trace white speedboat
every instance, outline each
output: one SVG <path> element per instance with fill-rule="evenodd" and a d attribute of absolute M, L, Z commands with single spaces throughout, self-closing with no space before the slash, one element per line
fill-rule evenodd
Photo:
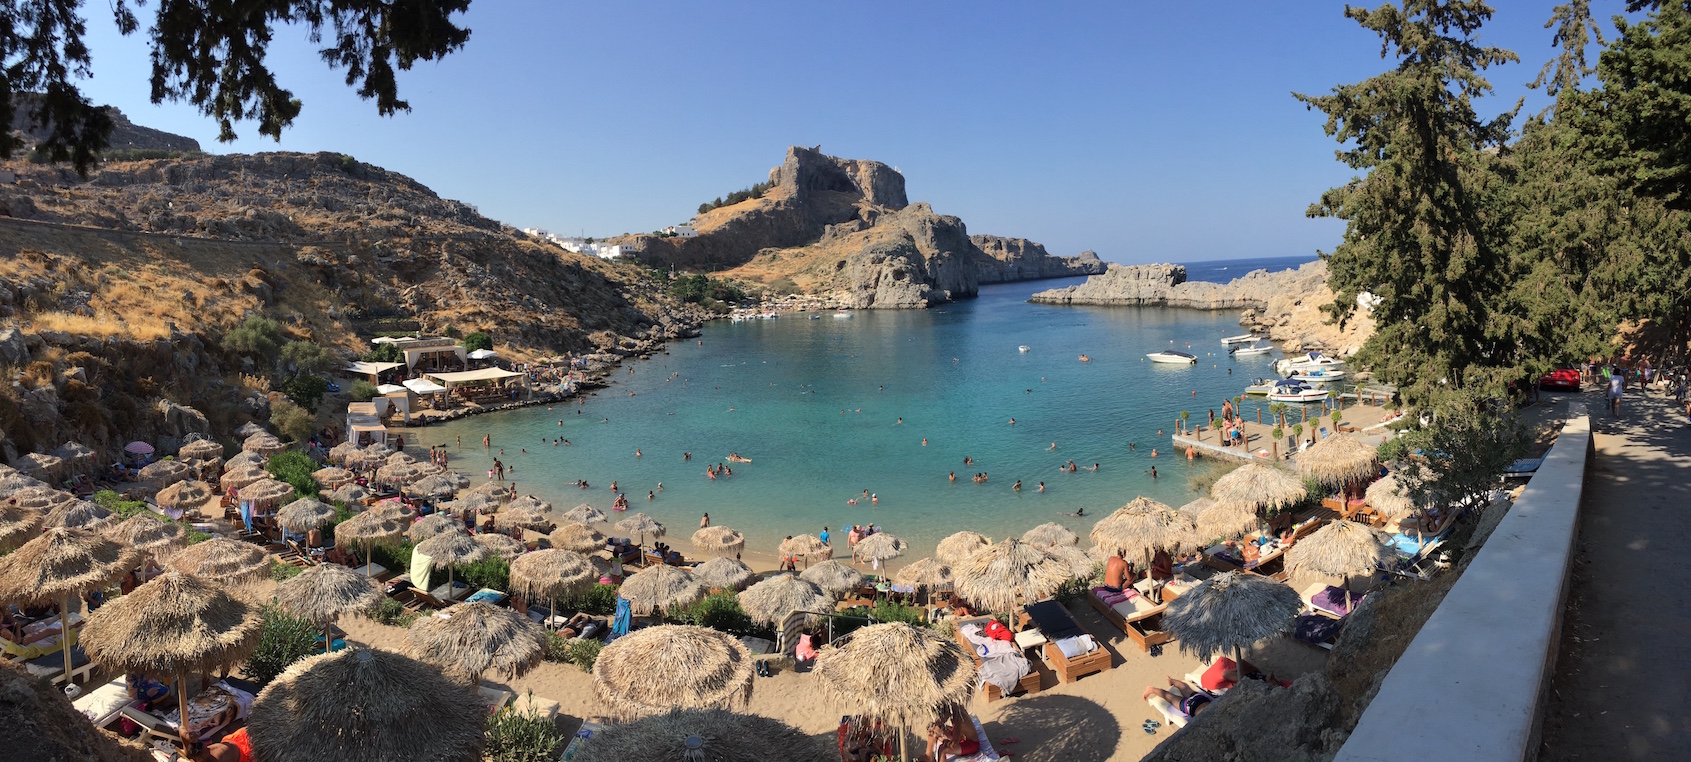
<path fill-rule="evenodd" d="M 1196 365 L 1197 359 L 1195 355 L 1171 350 L 1164 350 L 1159 352 L 1149 353 L 1145 356 L 1154 362 L 1172 364 Z"/>
<path fill-rule="evenodd" d="M 838 318 L 851 318 L 854 316 L 850 311 L 837 311 L 833 313 L 833 317 Z"/>
<path fill-rule="evenodd" d="M 1288 375 L 1295 371 L 1308 371 L 1321 368 L 1330 369 L 1337 369 L 1345 367 L 1345 360 L 1325 356 L 1319 351 L 1311 351 L 1306 354 L 1280 360 L 1275 365 L 1276 370 L 1284 375 Z"/>
<path fill-rule="evenodd" d="M 1230 350 L 1234 356 L 1247 356 L 1260 355 L 1268 353 L 1273 349 L 1272 344 L 1267 342 L 1260 342 L 1239 347 Z"/>
<path fill-rule="evenodd" d="M 1236 344 L 1246 344 L 1256 341 L 1258 337 L 1254 334 L 1245 334 L 1222 338 L 1221 342 L 1223 346 L 1230 346 Z"/>
<path fill-rule="evenodd" d="M 1032 349 L 1027 345 L 1019 345 L 1017 350 L 1021 353 L 1027 353 Z"/>
<path fill-rule="evenodd" d="M 1336 381 L 1345 377 L 1346 372 L 1342 370 L 1318 367 L 1310 370 L 1293 369 L 1290 378 L 1314 382 L 1327 382 Z"/>
<path fill-rule="evenodd" d="M 1276 383 L 1276 389 L 1268 394 L 1268 400 L 1278 402 L 1294 402 L 1298 403 L 1315 402 L 1327 399 L 1330 393 L 1326 390 L 1316 388 L 1296 379 L 1291 379 Z"/>
<path fill-rule="evenodd" d="M 1245 389 L 1243 393 L 1247 395 L 1268 395 L 1275 391 L 1277 382 L 1273 380 L 1261 379 L 1256 379 L 1252 384 Z"/>

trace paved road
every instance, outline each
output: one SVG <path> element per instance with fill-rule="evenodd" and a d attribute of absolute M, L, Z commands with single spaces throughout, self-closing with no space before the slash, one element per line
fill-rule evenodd
<path fill-rule="evenodd" d="M 1691 759 L 1691 431 L 1681 407 L 1676 414 L 1667 396 L 1627 394 L 1621 419 L 1613 419 L 1597 394 L 1587 394 L 1595 430 L 1597 451 L 1583 501 L 1576 556 L 1557 664 L 1543 726 L 1542 760 L 1618 760 Z"/>

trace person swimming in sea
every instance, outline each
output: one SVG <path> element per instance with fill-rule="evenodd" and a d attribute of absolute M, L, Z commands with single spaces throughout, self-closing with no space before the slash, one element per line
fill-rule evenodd
<path fill-rule="evenodd" d="M 1017 491 L 1018 492 L 1022 490 L 1022 484 L 1021 480 L 1017 480 L 1012 487 L 1013 491 Z"/>
<path fill-rule="evenodd" d="M 949 481 L 953 483 L 956 481 L 955 471 L 951 471 L 949 475 Z"/>
<path fill-rule="evenodd" d="M 1038 492 L 1044 493 L 1045 489 L 1045 485 L 1042 480 L 1038 485 Z"/>

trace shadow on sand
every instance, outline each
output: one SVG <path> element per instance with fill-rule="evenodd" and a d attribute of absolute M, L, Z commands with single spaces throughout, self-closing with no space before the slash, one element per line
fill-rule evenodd
<path fill-rule="evenodd" d="M 1018 759 L 1027 762 L 1101 762 L 1113 756 L 1120 740 L 1122 731 L 1115 717 L 1099 704 L 1079 697 L 1055 694 L 1043 694 L 1020 699 L 996 720 L 983 726 L 996 746 L 1000 738 L 1018 737 L 1022 743 L 998 749 L 1000 751 L 1016 751 Z"/>

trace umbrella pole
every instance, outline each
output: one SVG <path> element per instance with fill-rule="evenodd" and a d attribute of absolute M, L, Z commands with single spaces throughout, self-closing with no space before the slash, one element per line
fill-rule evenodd
<path fill-rule="evenodd" d="M 331 626 L 326 624 L 324 632 L 325 652 L 326 654 L 332 652 Z"/>
<path fill-rule="evenodd" d="M 188 706 L 186 674 L 179 671 L 178 676 L 179 721 L 178 726 L 180 739 L 184 755 L 188 754 L 190 745 L 189 734 Z"/>
<path fill-rule="evenodd" d="M 366 575 L 367 579 L 370 578 L 371 562 L 372 561 L 369 542 L 363 543 L 363 548 L 366 555 Z"/>
<path fill-rule="evenodd" d="M 64 662 L 64 667 L 67 686 L 73 682 L 71 647 L 70 643 L 72 635 L 68 621 L 68 611 L 71 600 L 71 596 L 67 594 L 63 599 L 59 616 L 61 628 L 59 634 Z"/>
<path fill-rule="evenodd" d="M 908 762 L 907 735 L 905 726 L 901 725 L 899 729 L 899 742 L 901 762 Z"/>

